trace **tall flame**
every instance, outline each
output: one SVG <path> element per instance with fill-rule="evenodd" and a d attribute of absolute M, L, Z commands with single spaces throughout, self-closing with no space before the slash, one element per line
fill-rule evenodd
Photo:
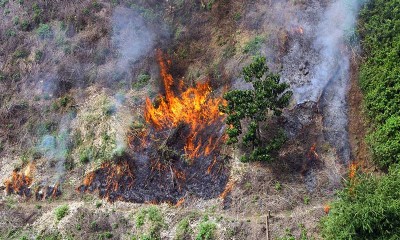
<path fill-rule="evenodd" d="M 198 134 L 215 122 L 222 118 L 219 109 L 219 105 L 223 102 L 223 98 L 211 98 L 212 90 L 208 82 L 202 83 L 197 83 L 195 87 L 190 87 L 183 91 L 183 81 L 179 81 L 176 87 L 177 95 L 173 89 L 175 83 L 173 77 L 168 71 L 168 66 L 164 59 L 160 50 L 157 57 L 160 67 L 160 73 L 162 78 L 165 91 L 165 97 L 162 97 L 158 106 L 154 106 L 149 97 L 146 99 L 145 112 L 145 120 L 150 123 L 158 130 L 166 129 L 176 127 L 182 123 L 190 126 L 190 134 L 186 139 L 186 143 L 184 149 L 185 153 L 191 158 L 199 157 L 203 155 L 208 156 L 214 148 L 212 146 L 217 144 L 221 140 L 213 138 L 204 139 Z"/>
<path fill-rule="evenodd" d="M 33 169 L 34 167 L 33 163 L 29 163 L 23 171 L 21 170 L 15 170 L 13 171 L 11 176 L 6 180 L 4 182 L 6 193 L 9 194 L 13 193 L 26 196 L 30 193 L 30 189 L 29 188 L 33 181 L 32 174 Z"/>

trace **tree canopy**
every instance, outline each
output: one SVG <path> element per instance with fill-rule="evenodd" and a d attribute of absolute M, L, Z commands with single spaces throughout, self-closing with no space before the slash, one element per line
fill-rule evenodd
<path fill-rule="evenodd" d="M 287 90 L 290 86 L 285 83 L 280 83 L 280 76 L 269 71 L 265 57 L 258 56 L 254 58 L 253 62 L 249 65 L 243 68 L 243 73 L 244 79 L 247 83 L 251 83 L 253 88 L 249 90 L 232 90 L 223 95 L 227 103 L 224 105 L 220 106 L 220 111 L 228 115 L 226 121 L 228 128 L 227 130 L 228 138 L 227 144 L 235 144 L 239 143 L 239 138 L 242 137 L 242 143 L 248 147 L 252 147 L 253 150 L 250 156 L 245 156 L 242 160 L 260 160 L 267 161 L 271 160 L 270 152 L 278 148 L 283 143 L 284 139 L 283 135 L 278 136 L 267 144 L 263 140 L 260 134 L 260 123 L 265 121 L 273 115 L 278 116 L 282 113 L 282 109 L 288 105 L 293 92 Z"/>

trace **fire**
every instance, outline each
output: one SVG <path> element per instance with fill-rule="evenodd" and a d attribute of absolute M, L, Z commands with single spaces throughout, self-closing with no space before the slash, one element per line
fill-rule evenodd
<path fill-rule="evenodd" d="M 16 194 L 25 196 L 29 196 L 30 194 L 30 190 L 29 188 L 33 181 L 32 172 L 34 167 L 33 163 L 30 163 L 23 171 L 21 170 L 15 169 L 12 173 L 11 177 L 4 181 L 5 189 L 7 194 L 15 193 Z"/>
<path fill-rule="evenodd" d="M 295 32 L 302 35 L 304 34 L 304 29 L 300 26 L 296 27 L 292 30 Z"/>
<path fill-rule="evenodd" d="M 209 126 L 216 122 L 221 121 L 222 116 L 219 110 L 219 105 L 223 103 L 223 99 L 219 97 L 215 98 L 212 97 L 212 90 L 208 82 L 202 83 L 197 83 L 195 87 L 188 87 L 185 91 L 183 81 L 181 81 L 176 84 L 172 76 L 168 71 L 168 66 L 170 62 L 165 63 L 161 51 L 158 51 L 158 60 L 160 67 L 160 73 L 162 77 L 165 92 L 165 96 L 160 98 L 160 102 L 155 107 L 149 97 L 146 99 L 145 112 L 145 120 L 150 123 L 158 130 L 170 129 L 176 127 L 182 123 L 190 127 L 190 134 L 186 138 L 184 149 L 185 153 L 192 159 L 202 156 L 207 156 L 213 151 L 213 147 L 223 140 L 219 138 L 213 137 L 206 139 L 202 138 L 201 133 Z M 176 88 L 176 94 L 174 90 Z"/>
<path fill-rule="evenodd" d="M 92 191 L 95 189 L 90 187 L 96 185 L 95 181 L 99 181 L 99 177 L 105 180 L 105 184 L 104 189 L 98 189 L 102 191 L 103 197 L 112 201 L 116 198 L 121 198 L 118 196 L 110 196 L 110 193 L 115 193 L 122 189 L 129 189 L 133 186 L 134 180 L 134 175 L 132 169 L 127 161 L 120 161 L 116 163 L 108 162 L 103 163 L 99 169 L 95 171 L 88 173 L 84 179 L 82 185 L 77 188 L 78 191 Z"/>
<path fill-rule="evenodd" d="M 179 206 L 184 203 L 186 194 L 201 190 L 198 195 L 205 198 L 216 197 L 223 189 L 228 178 L 229 171 L 225 164 L 224 157 L 220 153 L 222 144 L 226 139 L 224 132 L 224 115 L 219 112 L 219 105 L 224 104 L 223 98 L 213 93 L 209 82 L 199 83 L 191 87 L 186 87 L 183 81 L 176 81 L 169 72 L 171 62 L 164 59 L 163 54 L 159 51 L 157 57 L 160 67 L 160 74 L 162 79 L 164 94 L 158 96 L 154 102 L 147 97 L 144 107 L 144 118 L 147 123 L 147 128 L 141 124 L 132 124 L 127 135 L 127 139 L 130 151 L 125 156 L 110 160 L 104 163 L 97 169 L 87 174 L 82 183 L 77 189 L 80 193 L 98 191 L 100 196 L 112 202 L 117 200 L 134 201 L 156 204 L 165 202 Z M 224 198 L 233 189 L 233 182 L 225 190 L 220 197 Z M 214 192 L 213 186 L 219 190 Z"/>
<path fill-rule="evenodd" d="M 175 205 L 175 207 L 179 207 L 185 202 L 185 198 L 184 197 L 180 199 L 179 199 Z"/>
<path fill-rule="evenodd" d="M 311 159 L 319 159 L 319 156 L 316 150 L 317 150 L 317 146 L 315 142 L 311 147 L 308 154 L 308 158 Z"/>
<path fill-rule="evenodd" d="M 328 214 L 330 212 L 331 206 L 330 205 L 326 205 L 325 204 L 324 209 L 325 214 Z"/>
<path fill-rule="evenodd" d="M 215 156 L 211 164 L 208 166 L 207 171 L 208 175 L 209 173 L 210 175 L 213 168 L 217 161 L 217 159 Z"/>
<path fill-rule="evenodd" d="M 353 162 L 353 163 L 350 164 L 349 171 L 349 176 L 350 180 L 353 180 L 355 178 L 358 167 L 358 165 L 357 164 Z"/>
<path fill-rule="evenodd" d="M 219 197 L 222 199 L 225 199 L 228 194 L 232 191 L 235 184 L 235 182 L 233 181 L 229 181 L 225 187 L 224 191 L 221 193 Z"/>

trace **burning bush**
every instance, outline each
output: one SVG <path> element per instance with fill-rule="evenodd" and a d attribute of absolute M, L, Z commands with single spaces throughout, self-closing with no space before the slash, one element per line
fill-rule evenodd
<path fill-rule="evenodd" d="M 135 124 L 131 128 L 127 138 L 130 151 L 122 156 L 114 156 L 114 162 L 104 162 L 99 169 L 87 175 L 82 186 L 77 189 L 81 191 L 93 191 L 98 190 L 100 195 L 112 201 L 117 200 L 158 203 L 167 202 L 174 204 L 183 199 L 187 192 L 206 198 L 216 197 L 223 191 L 228 180 L 229 170 L 226 166 L 226 156 L 219 154 L 224 138 L 223 116 L 218 109 L 219 104 L 223 103 L 223 98 L 214 97 L 208 82 L 197 84 L 193 87 L 185 87 L 183 81 L 175 81 L 168 71 L 169 62 L 165 62 L 161 52 L 158 52 L 158 58 L 165 95 L 159 95 L 155 104 L 147 97 L 144 109 L 144 115 L 148 126 Z"/>
<path fill-rule="evenodd" d="M 21 169 L 15 169 L 12 173 L 11 177 L 7 179 L 4 183 L 6 192 L 7 194 L 11 194 L 14 193 L 23 196 L 30 197 L 31 193 L 30 187 L 33 181 L 32 172 L 34 165 L 32 164 L 28 164 L 26 168 L 22 171 Z"/>
<path fill-rule="evenodd" d="M 222 98 L 211 98 L 212 92 L 208 82 L 204 83 L 199 83 L 194 87 L 190 87 L 183 91 L 184 84 L 181 80 L 176 88 L 177 88 L 179 95 L 176 95 L 173 89 L 175 83 L 172 75 L 168 73 L 168 67 L 163 59 L 160 51 L 158 54 L 158 60 L 160 64 L 161 74 L 163 81 L 165 93 L 165 97 L 160 96 L 160 100 L 155 107 L 149 98 L 146 99 L 145 114 L 146 121 L 154 126 L 158 131 L 175 128 L 182 124 L 189 126 L 189 133 L 186 139 L 184 149 L 185 153 L 191 158 L 203 156 L 208 156 L 221 142 L 221 134 L 204 134 L 212 125 L 220 123 L 222 119 L 222 115 L 219 111 L 218 106 L 223 102 Z M 204 136 L 202 135 L 210 135 L 210 137 Z"/>

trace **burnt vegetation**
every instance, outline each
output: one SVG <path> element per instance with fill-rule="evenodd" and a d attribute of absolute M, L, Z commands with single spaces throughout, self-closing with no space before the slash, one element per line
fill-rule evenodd
<path fill-rule="evenodd" d="M 325 61 L 318 49 L 314 49 L 316 26 L 326 14 L 314 15 L 336 1 L 322 1 L 200 0 L 116 0 L 54 1 L 0 0 L 0 173 L 4 195 L 0 199 L 0 239 L 11 239 L 217 239 L 289 239 L 307 239 L 322 236 L 327 239 L 398 239 L 400 234 L 398 194 L 400 145 L 399 83 L 399 24 L 398 0 L 371 0 L 362 11 L 358 31 L 365 54 L 360 70 L 360 85 L 365 95 L 364 108 L 371 126 L 367 139 L 376 165 L 381 169 L 381 176 L 362 173 L 356 163 L 351 164 L 349 173 L 343 155 L 350 157 L 346 129 L 334 129 L 329 119 L 345 120 L 328 111 L 336 90 L 329 84 L 321 89 L 322 93 L 315 99 L 296 102 L 296 89 L 313 82 L 317 64 Z M 325 80 L 331 84 L 340 78 L 341 68 L 336 67 Z M 343 188 L 343 176 L 348 177 L 343 190 L 336 196 L 335 191 Z M 347 41 L 357 40 L 356 35 L 349 34 Z M 337 50 L 347 57 L 347 48 Z M 348 108 L 344 97 L 340 106 Z M 337 196 L 337 200 L 322 207 Z M 329 141 L 330 133 L 336 141 Z"/>

